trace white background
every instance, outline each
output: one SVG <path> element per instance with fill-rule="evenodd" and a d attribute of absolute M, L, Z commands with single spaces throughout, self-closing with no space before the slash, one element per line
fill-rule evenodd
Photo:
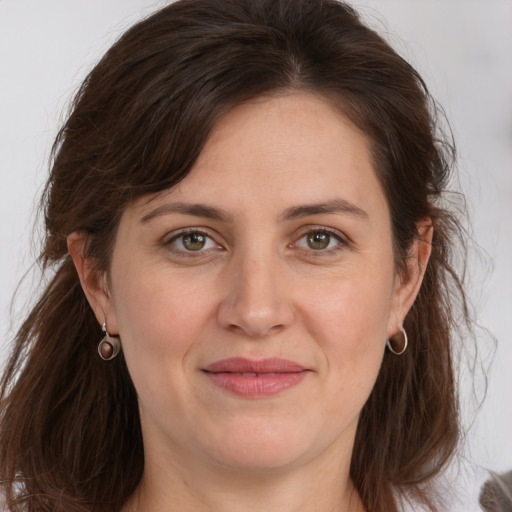
<path fill-rule="evenodd" d="M 468 438 L 470 465 L 501 471 L 512 469 L 512 261 L 512 0 L 361 0 L 353 3 L 368 17 L 369 22 L 389 39 L 393 46 L 419 69 L 434 95 L 445 108 L 454 129 L 460 154 L 461 184 L 468 197 L 475 239 L 488 256 L 471 259 L 471 292 L 477 311 L 479 323 L 488 328 L 498 340 L 496 355 L 489 376 L 487 398 L 477 414 Z M 5 356 L 6 344 L 26 310 L 23 303 L 38 292 L 29 278 L 21 292 L 14 312 L 10 311 L 10 301 L 18 282 L 34 261 L 39 240 L 33 229 L 35 218 L 35 199 L 46 176 L 49 150 L 70 98 L 91 66 L 124 29 L 165 2 L 150 0 L 0 0 L 0 309 L 1 361 Z M 490 337 L 484 333 L 478 337 L 479 349 L 484 361 L 489 361 Z M 468 423 L 474 418 L 474 407 L 470 407 L 471 388 L 466 383 L 464 407 Z M 461 485 L 476 493 L 477 483 L 467 475 Z M 483 386 L 480 378 L 476 387 Z"/>

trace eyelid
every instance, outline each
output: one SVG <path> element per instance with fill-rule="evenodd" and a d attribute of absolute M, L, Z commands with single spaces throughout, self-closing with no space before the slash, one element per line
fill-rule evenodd
<path fill-rule="evenodd" d="M 352 240 L 344 233 L 337 229 L 328 227 L 323 225 L 311 225 L 307 226 L 303 226 L 295 232 L 292 242 L 287 246 L 290 248 L 295 248 L 303 252 L 307 252 L 316 256 L 327 255 L 336 252 L 352 245 Z M 171 251 L 177 254 L 193 257 L 198 257 L 212 250 L 212 248 L 195 251 L 186 251 L 173 246 L 173 242 L 180 237 L 189 234 L 198 233 L 203 235 L 210 239 L 221 250 L 225 250 L 224 244 L 218 241 L 219 235 L 208 228 L 201 226 L 194 226 L 176 229 L 165 234 L 161 243 Z M 318 232 L 326 233 L 335 238 L 339 243 L 334 247 L 329 249 L 317 250 L 298 247 L 296 243 L 308 234 Z"/>
<path fill-rule="evenodd" d="M 313 225 L 301 228 L 290 245 L 296 247 L 300 250 L 320 256 L 335 252 L 343 248 L 349 247 L 352 243 L 352 242 L 348 236 L 336 229 L 320 225 Z M 328 249 L 321 250 L 307 249 L 296 246 L 297 242 L 309 234 L 317 232 L 326 233 L 337 239 L 339 243 L 336 247 Z"/>
<path fill-rule="evenodd" d="M 192 234 L 201 234 L 213 241 L 217 248 L 224 249 L 223 245 L 217 241 L 217 236 L 210 229 L 203 227 L 187 227 L 174 230 L 165 234 L 161 243 L 171 251 L 178 254 L 186 254 L 187 256 L 196 257 L 212 249 L 213 248 L 195 251 L 186 251 L 173 246 L 174 241 L 185 235 Z"/>
<path fill-rule="evenodd" d="M 197 233 L 203 234 L 211 238 L 213 238 L 209 229 L 202 227 L 197 227 L 189 227 L 179 228 L 168 232 L 164 235 L 162 239 L 165 244 L 170 242 L 174 239 L 182 235 Z"/>

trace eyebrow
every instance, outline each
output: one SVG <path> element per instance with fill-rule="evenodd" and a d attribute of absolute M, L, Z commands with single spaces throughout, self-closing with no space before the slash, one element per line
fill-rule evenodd
<path fill-rule="evenodd" d="M 297 206 L 286 209 L 282 215 L 280 215 L 280 219 L 285 220 L 291 220 L 312 215 L 338 213 L 350 215 L 364 220 L 368 220 L 368 213 L 357 206 L 343 199 L 339 198 L 325 202 L 314 204 Z"/>
<path fill-rule="evenodd" d="M 325 202 L 313 204 L 297 206 L 288 208 L 279 216 L 279 220 L 284 221 L 320 214 L 324 214 L 341 213 L 363 219 L 368 219 L 368 215 L 365 211 L 353 204 L 343 199 L 338 198 Z M 225 222 L 233 222 L 234 216 L 222 209 L 215 207 L 199 203 L 190 203 L 176 202 L 163 205 L 158 207 L 143 217 L 140 222 L 144 224 L 158 217 L 170 214 L 176 213 L 217 220 Z"/>
<path fill-rule="evenodd" d="M 224 210 L 203 204 L 176 202 L 160 206 L 143 217 L 140 221 L 142 223 L 146 223 L 154 218 L 174 213 L 182 214 L 229 222 L 233 222 L 233 216 Z"/>

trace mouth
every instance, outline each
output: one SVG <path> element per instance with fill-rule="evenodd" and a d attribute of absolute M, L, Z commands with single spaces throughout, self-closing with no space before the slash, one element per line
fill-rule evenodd
<path fill-rule="evenodd" d="M 292 361 L 279 358 L 269 358 L 261 360 L 252 360 L 244 358 L 230 358 L 218 361 L 206 367 L 202 371 L 216 387 L 235 395 L 252 398 L 271 396 L 279 393 L 300 383 L 306 376 L 309 370 Z"/>

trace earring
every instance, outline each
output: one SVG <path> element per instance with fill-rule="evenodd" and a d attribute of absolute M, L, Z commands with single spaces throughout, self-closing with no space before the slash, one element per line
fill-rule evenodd
<path fill-rule="evenodd" d="M 391 341 L 391 339 L 387 339 L 386 344 L 387 348 L 394 354 L 398 356 L 403 354 L 406 350 L 408 345 L 408 339 L 407 334 L 404 328 L 402 326 L 400 329 L 404 339 L 404 343 L 402 348 L 400 351 L 396 351 L 393 347 Z"/>
<path fill-rule="evenodd" d="M 106 361 L 114 359 L 118 354 L 120 350 L 120 341 L 118 337 L 112 336 L 107 333 L 106 322 L 105 320 L 102 329 L 104 336 L 98 345 L 98 353 L 101 358 Z"/>

